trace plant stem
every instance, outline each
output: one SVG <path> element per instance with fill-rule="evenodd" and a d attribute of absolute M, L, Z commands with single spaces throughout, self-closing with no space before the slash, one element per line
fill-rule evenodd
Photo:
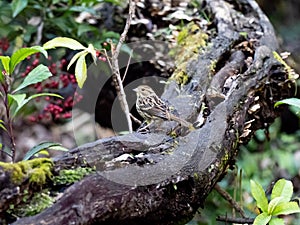
<path fill-rule="evenodd" d="M 2 99 L 3 97 L 3 102 L 5 107 L 6 115 L 6 125 L 7 133 L 10 139 L 11 147 L 11 153 L 12 162 L 15 162 L 16 147 L 14 134 L 13 133 L 13 121 L 10 114 L 10 109 L 8 101 L 8 87 L 4 86 L 4 84 L 1 84 L 0 86 L 2 94 L 3 94 Z"/>
<path fill-rule="evenodd" d="M 15 138 L 13 132 L 13 123 L 11 118 L 9 118 L 10 114 L 9 111 L 9 107 L 7 111 L 8 113 L 7 112 L 8 120 L 8 134 L 10 138 L 11 144 L 12 158 L 12 162 L 15 162 L 15 157 L 16 149 Z"/>
<path fill-rule="evenodd" d="M 117 91 L 118 97 L 120 101 L 121 105 L 126 117 L 128 125 L 129 132 L 132 133 L 132 122 L 130 116 L 130 112 L 128 104 L 126 99 L 126 95 L 124 89 L 121 76 L 120 73 L 118 61 L 118 57 L 123 43 L 124 42 L 130 26 L 132 18 L 134 14 L 135 10 L 135 1 L 131 0 L 129 2 L 129 12 L 124 30 L 120 37 L 120 39 L 114 51 L 112 47 L 112 64 L 113 80 L 115 80 L 115 87 Z"/>

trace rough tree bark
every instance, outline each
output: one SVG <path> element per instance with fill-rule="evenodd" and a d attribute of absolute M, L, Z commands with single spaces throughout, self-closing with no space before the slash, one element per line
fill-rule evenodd
<path fill-rule="evenodd" d="M 206 117 L 201 128 L 176 137 L 171 137 L 161 132 L 144 134 L 136 133 L 99 140 L 79 147 L 54 160 L 55 171 L 68 168 L 91 165 L 97 167 L 97 172 L 86 177 L 65 190 L 62 195 L 53 206 L 34 216 L 20 219 L 12 224 L 132 224 L 181 224 L 191 219 L 198 208 L 204 206 L 204 201 L 218 180 L 222 179 L 229 167 L 233 165 L 238 151 L 238 146 L 247 142 L 255 130 L 266 127 L 278 116 L 278 111 L 273 106 L 276 101 L 293 95 L 293 82 L 286 67 L 274 58 L 273 51 L 278 48 L 273 28 L 254 0 L 227 1 L 221 0 L 206 0 L 203 4 L 203 9 L 211 20 L 216 32 L 209 39 L 209 45 L 194 58 L 188 61 L 186 71 L 189 81 L 182 87 L 179 97 L 176 82 L 171 82 L 166 86 L 164 97 L 174 104 L 176 108 L 181 109 L 181 115 L 192 121 Z M 115 159 L 125 153 L 135 154 L 134 160 L 125 162 Z M 203 104 L 207 107 L 203 116 Z M 3 189 L 0 196 L 4 196 Z"/>

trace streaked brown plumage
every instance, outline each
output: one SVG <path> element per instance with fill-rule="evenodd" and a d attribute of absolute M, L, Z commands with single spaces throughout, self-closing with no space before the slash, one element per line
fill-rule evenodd
<path fill-rule="evenodd" d="M 146 121 L 149 124 L 152 120 L 157 119 L 167 120 L 171 121 L 175 121 L 186 127 L 190 128 L 193 127 L 192 124 L 176 116 L 169 106 L 162 100 L 158 97 L 151 87 L 150 87 L 146 85 L 141 85 L 134 89 L 132 89 L 136 92 L 137 96 L 136 104 L 136 108 L 138 112 Z"/>

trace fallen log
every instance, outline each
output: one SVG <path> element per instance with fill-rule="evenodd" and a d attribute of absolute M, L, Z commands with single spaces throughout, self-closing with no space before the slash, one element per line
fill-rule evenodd
<path fill-rule="evenodd" d="M 19 219 L 12 224 L 129 224 L 183 224 L 191 219 L 199 207 L 204 207 L 204 201 L 217 182 L 222 179 L 228 169 L 233 166 L 239 145 L 247 143 L 257 129 L 268 127 L 280 113 L 274 106 L 275 102 L 293 95 L 294 80 L 290 71 L 279 59 L 274 51 L 278 49 L 276 38 L 272 26 L 254 0 L 227 1 L 221 0 L 205 0 L 202 8 L 212 18 L 211 33 L 203 50 L 184 58 L 186 65 L 180 72 L 176 71 L 165 89 L 163 97 L 172 103 L 180 111 L 182 116 L 197 125 L 195 130 L 188 131 L 178 128 L 174 136 L 160 131 L 143 134 L 136 132 L 126 135 L 103 139 L 76 148 L 54 159 L 53 171 L 58 174 L 60 170 L 81 167 L 93 167 L 95 172 L 66 188 L 61 197 L 50 207 L 36 215 Z M 174 125 L 172 122 L 165 122 L 161 126 L 168 129 Z M 5 195 L 2 188 L 1 196 Z M 196 45 L 199 40 L 194 39 Z M 184 75 L 188 79 L 182 79 Z"/>

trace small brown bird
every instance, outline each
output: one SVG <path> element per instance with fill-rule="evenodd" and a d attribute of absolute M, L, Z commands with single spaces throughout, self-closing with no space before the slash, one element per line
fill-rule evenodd
<path fill-rule="evenodd" d="M 167 104 L 167 103 L 157 96 L 155 92 L 154 92 L 152 88 L 146 85 L 141 85 L 136 88 L 132 90 L 136 92 L 137 96 L 136 104 L 136 108 L 139 114 L 145 119 L 148 124 L 147 127 L 150 125 L 153 120 L 158 119 L 166 120 L 171 121 L 175 121 L 186 127 L 191 128 L 193 128 L 193 125 L 185 120 L 178 117 L 172 109 Z"/>

